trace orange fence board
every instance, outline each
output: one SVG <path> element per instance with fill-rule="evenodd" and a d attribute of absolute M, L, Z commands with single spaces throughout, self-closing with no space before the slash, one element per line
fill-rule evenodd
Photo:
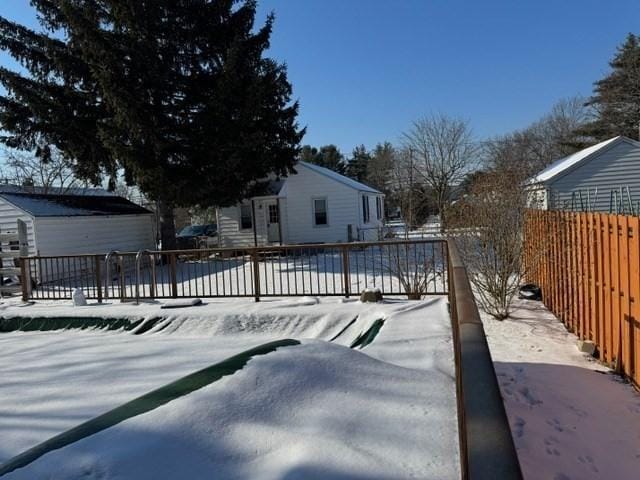
<path fill-rule="evenodd" d="M 612 216 L 608 215 L 604 217 L 603 233 L 604 243 L 604 253 L 603 257 L 605 274 L 603 282 L 604 290 L 604 304 L 605 304 L 603 320 L 604 326 L 604 340 L 602 345 L 603 353 L 602 359 L 606 362 L 612 361 L 612 342 L 611 319 L 612 304 L 611 303 L 611 293 L 612 289 L 611 282 L 611 250 L 610 246 L 611 240 L 611 236 L 610 232 L 611 226 L 610 221 Z"/>
<path fill-rule="evenodd" d="M 531 211 L 525 224 L 525 244 L 523 248 L 523 258 L 526 268 L 528 281 L 537 283 L 542 289 L 544 303 L 568 328 L 581 338 L 595 341 L 601 361 L 614 365 L 637 384 L 640 384 L 640 217 L 587 213 Z"/>
<path fill-rule="evenodd" d="M 630 377 L 634 378 L 636 383 L 640 383 L 640 378 L 638 378 L 638 363 L 640 360 L 638 357 L 638 320 L 640 317 L 640 235 L 638 234 L 640 229 L 640 219 L 636 217 L 629 218 L 629 316 L 626 320 L 627 326 L 626 330 L 629 342 L 626 366 Z"/>
<path fill-rule="evenodd" d="M 620 318 L 621 314 L 620 307 L 620 268 L 619 229 L 619 217 L 615 214 L 612 218 L 611 259 L 612 265 L 612 274 L 611 278 L 612 290 L 612 316 L 611 320 L 612 324 L 612 354 L 614 362 L 620 362 Z"/>
<path fill-rule="evenodd" d="M 597 326 L 596 345 L 602 345 L 604 337 L 604 310 L 605 306 L 604 297 L 604 285 L 603 281 L 604 277 L 604 263 L 603 240 L 603 224 L 602 215 L 598 213 L 596 217 L 596 274 L 597 280 L 596 284 L 597 288 L 597 310 L 596 314 L 597 320 Z"/>
<path fill-rule="evenodd" d="M 587 214 L 588 228 L 589 262 L 588 272 L 589 270 L 589 296 L 590 300 L 588 312 L 589 323 L 588 334 L 589 339 L 595 342 L 597 335 L 597 303 L 596 280 L 597 273 L 596 266 L 596 227 L 594 214 L 591 213 Z"/>
<path fill-rule="evenodd" d="M 630 313 L 629 292 L 629 245 L 628 222 L 628 217 L 624 216 L 618 217 L 619 231 L 619 291 L 620 312 L 618 324 L 620 340 L 619 350 L 620 354 L 619 362 L 621 362 L 620 369 L 623 369 L 626 365 L 630 363 L 629 354 L 629 337 L 628 321 Z"/>

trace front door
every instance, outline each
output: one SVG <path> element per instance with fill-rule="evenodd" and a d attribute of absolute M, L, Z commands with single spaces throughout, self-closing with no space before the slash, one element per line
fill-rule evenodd
<path fill-rule="evenodd" d="M 269 243 L 280 242 L 280 223 L 279 206 L 276 201 L 266 203 L 266 219 L 267 235 L 267 239 Z"/>

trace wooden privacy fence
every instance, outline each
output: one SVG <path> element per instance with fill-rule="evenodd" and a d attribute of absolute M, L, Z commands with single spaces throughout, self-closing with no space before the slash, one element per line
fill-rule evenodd
<path fill-rule="evenodd" d="M 445 241 L 440 239 L 384 242 L 367 242 L 239 248 L 165 251 L 114 252 L 105 255 L 39 256 L 21 258 L 22 266 L 32 279 L 31 283 L 23 289 L 23 299 L 70 299 L 74 288 L 81 288 L 87 297 L 101 301 L 105 298 L 129 300 L 200 297 L 252 297 L 317 295 L 322 296 L 343 296 L 358 295 L 366 288 L 378 288 L 385 295 L 406 295 L 418 283 L 422 294 L 447 294 L 447 246 Z"/>
<path fill-rule="evenodd" d="M 541 286 L 545 305 L 572 331 L 581 339 L 594 341 L 601 360 L 630 378 L 636 385 L 640 384 L 640 217 L 594 213 L 583 213 L 531 210 L 525 226 L 525 241 L 524 260 L 528 280 Z"/>

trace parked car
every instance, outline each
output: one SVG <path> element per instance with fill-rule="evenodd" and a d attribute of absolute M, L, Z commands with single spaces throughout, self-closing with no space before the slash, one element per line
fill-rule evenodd
<path fill-rule="evenodd" d="M 176 235 L 177 245 L 179 249 L 209 248 L 213 248 L 218 245 L 217 234 L 217 224 L 208 224 L 206 225 L 190 225 L 185 227 Z"/>

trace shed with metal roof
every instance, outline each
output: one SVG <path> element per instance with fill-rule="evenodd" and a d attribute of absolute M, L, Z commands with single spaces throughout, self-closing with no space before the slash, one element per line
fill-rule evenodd
<path fill-rule="evenodd" d="M 26 223 L 30 255 L 43 255 L 102 254 L 112 250 L 135 251 L 155 247 L 154 225 L 154 217 L 152 212 L 124 198 L 115 195 L 77 194 L 54 194 L 28 193 L 18 190 L 12 191 L 3 188 L 0 192 L 0 231 L 15 230 L 18 218 Z"/>

